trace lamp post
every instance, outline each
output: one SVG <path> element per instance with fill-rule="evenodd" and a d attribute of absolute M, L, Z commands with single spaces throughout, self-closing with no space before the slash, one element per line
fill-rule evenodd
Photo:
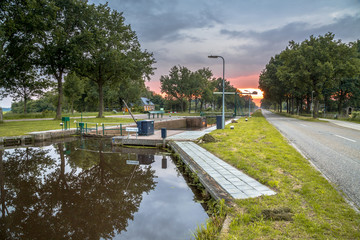
<path fill-rule="evenodd" d="M 225 77 L 224 79 L 225 75 L 225 59 L 221 56 L 215 56 L 211 55 L 207 57 L 210 58 L 221 58 L 223 61 L 223 82 L 222 99 L 222 129 L 226 128 L 225 127 L 225 92 L 224 94 L 225 90 Z"/>

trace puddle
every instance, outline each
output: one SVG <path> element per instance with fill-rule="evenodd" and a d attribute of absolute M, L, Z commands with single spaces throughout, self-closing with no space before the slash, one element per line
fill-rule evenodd
<path fill-rule="evenodd" d="M 88 139 L 56 144 L 43 147 L 35 147 L 0 150 L 0 181 L 1 193 L 0 202 L 0 239 L 190 239 L 197 226 L 205 222 L 208 217 L 203 207 L 197 201 L 196 191 L 190 188 L 176 167 L 170 156 L 155 149 L 142 149 L 111 147 L 111 141 L 104 141 Z"/>

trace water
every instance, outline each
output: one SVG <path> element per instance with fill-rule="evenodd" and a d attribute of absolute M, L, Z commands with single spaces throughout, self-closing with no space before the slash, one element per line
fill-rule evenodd
<path fill-rule="evenodd" d="M 0 239 L 183 239 L 190 239 L 197 226 L 205 222 L 208 217 L 201 204 L 197 202 L 198 197 L 196 190 L 190 188 L 174 164 L 170 156 L 155 149 L 140 149 L 112 147 L 110 141 L 90 140 L 78 140 L 70 142 L 54 144 L 50 146 L 0 150 L 0 174 L 1 200 L 0 210 Z"/>

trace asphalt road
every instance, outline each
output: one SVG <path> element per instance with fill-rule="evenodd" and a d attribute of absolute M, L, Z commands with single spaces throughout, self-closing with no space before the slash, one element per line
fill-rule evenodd
<path fill-rule="evenodd" d="M 305 121 L 281 116 L 262 109 L 263 114 L 267 119 L 273 125 L 304 155 L 333 183 L 346 194 L 349 200 L 357 205 L 357 208 L 360 209 L 360 130 L 358 130 L 359 124 L 355 124 L 352 129 L 350 125 L 346 127 L 338 125 L 333 122 L 317 122 Z"/>

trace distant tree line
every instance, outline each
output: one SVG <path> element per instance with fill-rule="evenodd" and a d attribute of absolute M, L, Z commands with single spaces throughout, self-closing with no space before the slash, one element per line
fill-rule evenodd
<path fill-rule="evenodd" d="M 142 50 L 136 35 L 129 25 L 125 25 L 123 14 L 110 9 L 107 4 L 91 5 L 83 0 L 1 0 L 0 8 L 0 98 L 10 96 L 16 100 L 22 102 L 24 113 L 28 112 L 27 105 L 32 98 L 42 96 L 44 92 L 49 92 L 54 86 L 56 90 L 56 118 L 60 118 L 63 106 L 63 96 L 65 96 L 70 109 L 87 110 L 97 108 L 99 117 L 103 116 L 104 105 L 111 103 L 122 104 L 122 99 L 132 101 L 140 96 L 145 89 L 145 80 L 149 78 L 155 68 L 151 67 L 155 61 L 152 54 Z"/>
<path fill-rule="evenodd" d="M 282 111 L 282 106 L 285 101 L 288 113 L 310 113 L 311 109 L 311 103 L 313 102 L 314 117 L 317 117 L 319 110 L 336 111 L 340 114 L 345 106 L 360 107 L 360 41 L 348 43 L 342 43 L 341 40 L 334 40 L 334 34 L 328 33 L 323 36 L 316 37 L 312 36 L 299 44 L 291 40 L 285 50 L 271 58 L 269 62 L 261 73 L 259 79 L 259 87 L 264 93 L 264 98 L 262 102 L 262 107 L 267 107 L 274 106 Z M 325 105 L 324 109 L 320 109 L 320 104 Z"/>
<path fill-rule="evenodd" d="M 210 110 L 216 111 L 222 108 L 222 95 L 215 95 L 214 92 L 222 92 L 222 78 L 214 78 L 212 72 L 207 68 L 203 68 L 193 72 L 184 66 L 173 66 L 170 70 L 168 75 L 164 75 L 160 77 L 161 88 L 161 92 L 165 94 L 166 101 L 168 105 L 166 109 L 176 109 L 180 111 L 186 111 L 187 106 L 190 114 L 192 106 L 193 104 L 195 112 L 199 111 Z M 238 107 L 244 108 L 249 105 L 249 101 L 251 101 L 251 97 L 245 96 L 239 96 L 235 99 L 235 95 L 226 95 L 225 100 L 225 109 L 229 109 L 233 110 L 235 106 L 235 100 Z M 236 92 L 236 88 L 231 85 L 229 81 L 225 80 L 225 92 Z M 255 103 L 251 102 L 251 107 L 255 108 Z"/>

